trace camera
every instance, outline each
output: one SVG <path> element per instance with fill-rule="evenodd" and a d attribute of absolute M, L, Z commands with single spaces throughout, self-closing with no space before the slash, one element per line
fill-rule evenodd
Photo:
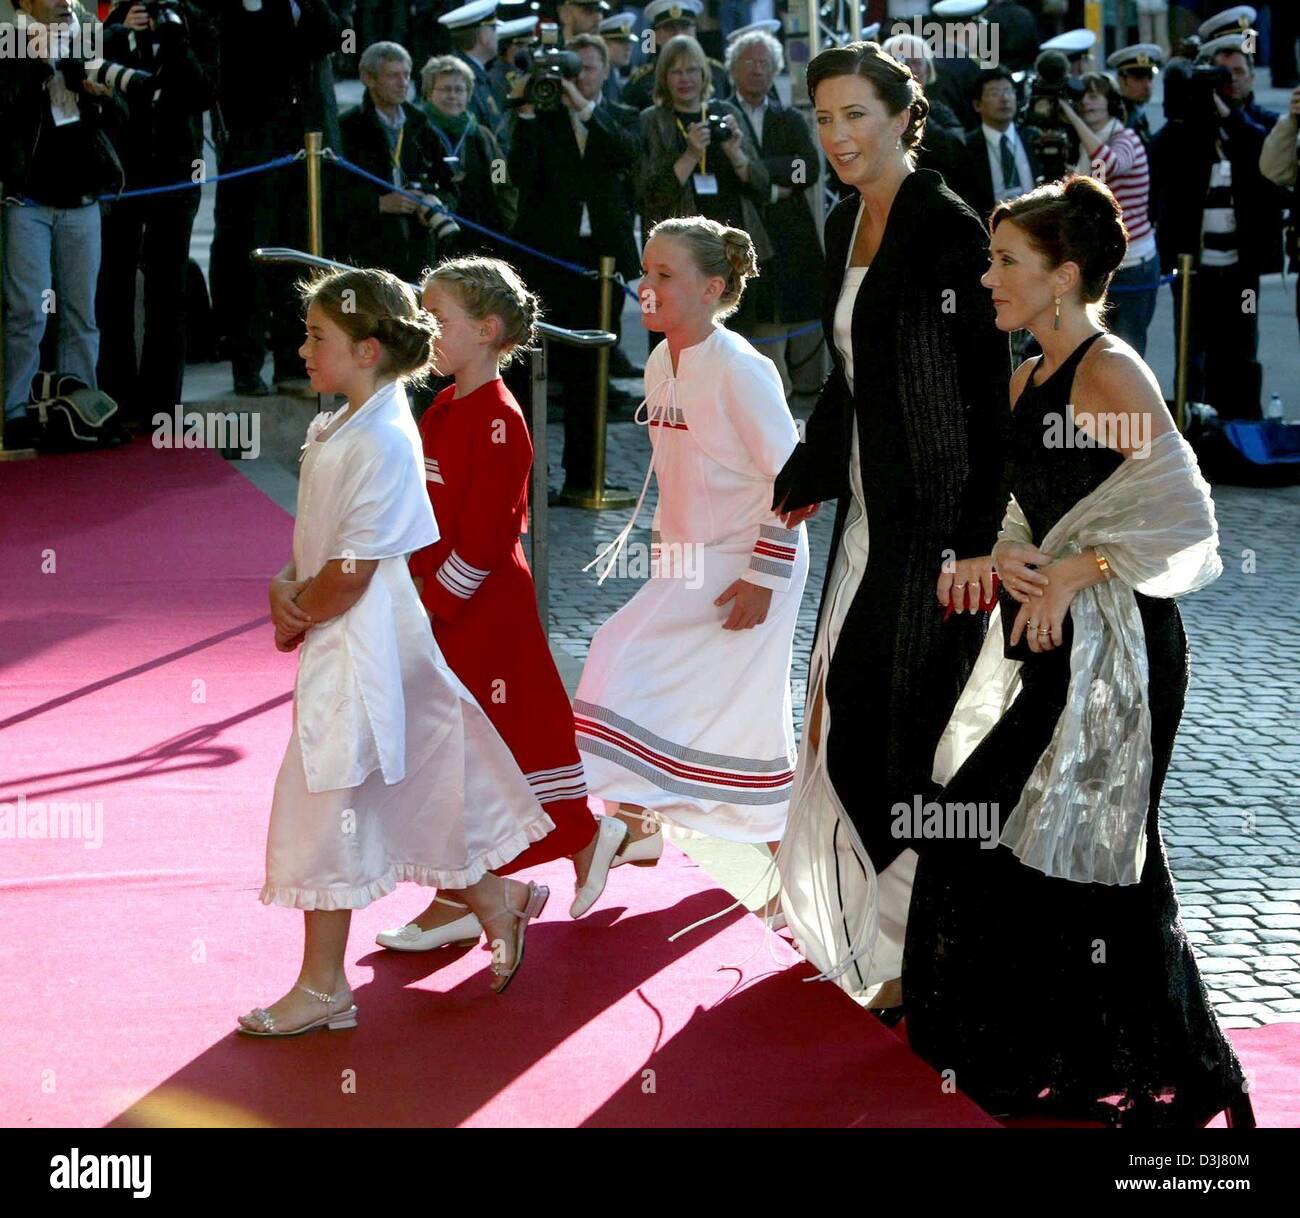
<path fill-rule="evenodd" d="M 1069 61 L 1060 51 L 1044 51 L 1036 61 L 1027 99 L 1018 121 L 1025 142 L 1037 162 L 1044 181 L 1053 181 L 1063 177 L 1077 160 L 1079 153 L 1078 137 L 1060 109 L 1060 102 L 1065 99 L 1077 106 L 1083 92 L 1081 83 L 1069 74 Z"/>
<path fill-rule="evenodd" d="M 521 104 L 532 104 L 538 111 L 556 111 L 562 106 L 564 94 L 562 81 L 576 80 L 581 69 L 581 59 L 575 52 L 559 49 L 558 44 L 558 25 L 542 21 L 538 38 L 532 43 L 516 51 L 513 60 L 514 68 L 528 76 Z"/>
<path fill-rule="evenodd" d="M 420 214 L 429 224 L 430 230 L 436 239 L 441 242 L 449 241 L 461 232 L 459 225 L 445 212 L 440 212 L 429 206 L 420 206 Z M 404 188 L 411 193 L 421 193 L 425 190 L 421 180 L 410 180 Z"/>
<path fill-rule="evenodd" d="M 725 116 L 720 113 L 708 112 L 706 118 L 711 143 L 721 143 L 731 138 L 732 133 L 725 121 Z"/>
<path fill-rule="evenodd" d="M 105 60 L 86 61 L 78 59 L 67 58 L 58 60 L 58 66 L 69 89 L 78 93 L 85 81 L 108 88 L 129 102 L 149 102 L 154 99 L 159 86 L 156 74 Z"/>
<path fill-rule="evenodd" d="M 180 14 L 178 0 L 141 0 L 140 5 L 149 17 L 158 31 L 169 25 L 183 26 L 183 20 Z"/>

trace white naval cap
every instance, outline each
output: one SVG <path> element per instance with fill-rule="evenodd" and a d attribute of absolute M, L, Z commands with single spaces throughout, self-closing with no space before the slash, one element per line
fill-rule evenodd
<path fill-rule="evenodd" d="M 759 32 L 773 34 L 781 29 L 782 23 L 779 19 L 769 18 L 756 21 L 732 31 L 727 37 L 727 43 L 732 43 L 742 37 Z"/>
<path fill-rule="evenodd" d="M 1205 20 L 1198 28 L 1197 34 L 1202 40 L 1207 41 L 1225 34 L 1239 34 L 1253 27 L 1257 16 L 1255 8 L 1249 5 L 1239 5 L 1223 11 Z"/>
<path fill-rule="evenodd" d="M 440 16 L 438 21 L 449 29 L 465 29 L 480 25 L 496 25 L 497 0 L 473 0 Z"/>
<path fill-rule="evenodd" d="M 1040 50 L 1061 52 L 1071 59 L 1081 56 L 1090 51 L 1097 41 L 1095 32 L 1086 28 L 1078 28 L 1058 35 L 1042 43 Z"/>
<path fill-rule="evenodd" d="M 1134 68 L 1148 69 L 1154 73 L 1158 71 L 1163 58 L 1162 47 L 1153 43 L 1139 43 L 1116 50 L 1107 57 L 1107 66 L 1114 70 L 1122 72 Z"/>
<path fill-rule="evenodd" d="M 1220 52 L 1229 52 L 1233 51 L 1249 54 L 1245 49 L 1246 33 L 1239 32 L 1222 35 L 1203 43 L 1198 53 L 1198 60 L 1207 61 Z"/>
<path fill-rule="evenodd" d="M 987 0 L 936 0 L 931 10 L 933 16 L 962 18 L 975 16 L 984 10 L 987 6 Z"/>
<path fill-rule="evenodd" d="M 560 3 L 570 3 L 578 6 L 587 7 L 598 7 L 604 12 L 608 12 L 610 7 L 606 0 L 560 0 Z"/>
<path fill-rule="evenodd" d="M 636 17 L 634 13 L 625 11 L 606 18 L 601 21 L 598 28 L 599 34 L 607 41 L 621 41 L 630 40 L 634 37 L 633 30 Z"/>
<path fill-rule="evenodd" d="M 702 0 L 653 0 L 644 7 L 644 15 L 647 22 L 653 26 L 669 21 L 686 21 L 695 22 L 702 11 Z"/>
<path fill-rule="evenodd" d="M 524 37 L 531 37 L 539 19 L 539 15 L 534 13 L 527 16 L 497 23 L 498 37 L 501 43 Z"/>

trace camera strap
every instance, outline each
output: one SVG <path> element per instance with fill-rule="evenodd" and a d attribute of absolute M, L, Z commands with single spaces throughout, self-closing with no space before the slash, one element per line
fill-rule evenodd
<path fill-rule="evenodd" d="M 675 120 L 677 128 L 686 142 L 688 149 L 690 146 L 687 130 L 682 123 L 680 117 L 675 115 Z M 707 175 L 706 160 L 707 162 L 707 148 L 700 150 L 700 175 Z M 702 109 L 701 114 L 701 121 L 706 121 L 704 118 L 704 112 Z"/>

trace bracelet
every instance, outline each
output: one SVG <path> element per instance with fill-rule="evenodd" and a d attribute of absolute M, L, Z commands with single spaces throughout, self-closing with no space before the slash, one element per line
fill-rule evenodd
<path fill-rule="evenodd" d="M 1114 576 L 1109 563 L 1101 552 L 1094 549 L 1094 556 L 1099 569 L 1105 580 L 1109 581 Z"/>

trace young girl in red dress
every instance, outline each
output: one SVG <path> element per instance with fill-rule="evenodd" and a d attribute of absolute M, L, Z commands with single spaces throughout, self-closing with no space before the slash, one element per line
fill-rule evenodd
<path fill-rule="evenodd" d="M 500 375 L 500 368 L 533 341 L 539 303 L 511 266 L 494 258 L 468 257 L 442 263 L 427 276 L 422 289 L 422 304 L 440 323 L 434 358 L 438 370 L 456 381 L 439 394 L 420 422 L 426 482 L 441 535 L 438 542 L 416 553 L 409 563 L 439 646 L 451 668 L 475 696 L 506 743 L 555 829 L 508 864 L 510 873 L 566 856 L 573 860 L 577 889 L 570 916 L 579 917 L 597 900 L 627 828 L 612 818 L 595 818 L 589 810 L 583 765 L 577 749 L 572 709 L 537 612 L 534 584 L 519 536 L 527 529 L 528 488 L 534 451 L 521 409 Z M 477 918 L 465 907 L 438 896 L 414 921 L 376 937 L 382 946 L 411 952 L 476 941 L 481 930 Z"/>

